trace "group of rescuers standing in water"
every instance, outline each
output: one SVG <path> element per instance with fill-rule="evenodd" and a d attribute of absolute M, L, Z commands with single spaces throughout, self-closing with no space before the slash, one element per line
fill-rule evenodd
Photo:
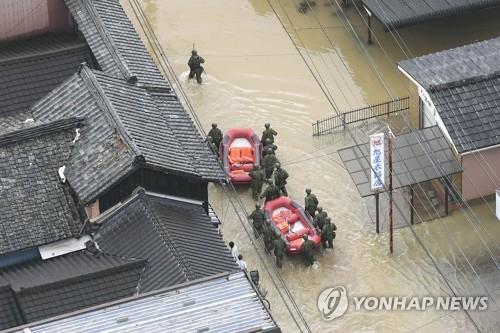
<path fill-rule="evenodd" d="M 269 123 L 265 123 L 265 128 L 262 134 L 261 142 L 263 146 L 262 168 L 254 164 L 253 170 L 249 174 L 252 179 L 251 186 L 252 196 L 255 202 L 255 209 L 249 216 L 253 223 L 256 238 L 259 238 L 262 234 L 267 254 L 274 252 L 277 267 L 281 268 L 285 254 L 286 248 L 285 242 L 277 230 L 273 229 L 271 225 L 265 220 L 265 215 L 258 202 L 259 199 L 265 198 L 266 202 L 277 198 L 281 196 L 289 196 L 286 187 L 289 174 L 281 165 L 276 156 L 277 147 L 274 142 L 274 138 L 278 133 L 271 127 Z M 305 209 L 313 218 L 314 226 L 320 229 L 323 248 L 333 248 L 333 241 L 336 236 L 336 227 L 327 213 L 319 204 L 317 197 L 307 187 L 304 202 Z M 214 122 L 207 136 L 207 140 L 215 154 L 219 155 L 218 149 L 223 138 L 222 132 Z M 304 234 L 304 240 L 301 251 L 307 266 L 313 265 L 314 261 L 314 243 Z M 267 182 L 267 188 L 262 192 L 263 184 Z"/>
<path fill-rule="evenodd" d="M 288 196 L 286 185 L 289 174 L 281 165 L 276 156 L 277 147 L 274 143 L 274 138 L 278 133 L 266 122 L 261 141 L 263 146 L 262 169 L 255 164 L 253 169 L 249 174 L 252 179 L 251 186 L 252 196 L 255 202 L 255 209 L 249 216 L 253 223 L 256 238 L 263 236 L 266 251 L 269 255 L 274 252 L 277 267 L 281 268 L 285 254 L 286 248 L 285 242 L 277 230 L 273 229 L 271 225 L 266 221 L 264 212 L 261 210 L 258 200 L 264 198 L 266 202 L 282 196 Z M 336 236 L 336 227 L 321 206 L 310 188 L 306 189 L 305 209 L 313 218 L 314 225 L 321 231 L 323 248 L 333 248 L 333 241 Z M 198 84 L 202 83 L 201 75 L 204 71 L 202 65 L 205 61 L 194 48 L 188 63 L 190 70 L 189 79 L 196 78 Z M 219 156 L 219 147 L 224 135 L 214 122 L 207 136 L 207 140 L 215 154 Z M 307 266 L 312 266 L 314 262 L 314 244 L 305 234 L 301 252 Z M 263 183 L 267 183 L 267 187 L 262 194 Z"/>

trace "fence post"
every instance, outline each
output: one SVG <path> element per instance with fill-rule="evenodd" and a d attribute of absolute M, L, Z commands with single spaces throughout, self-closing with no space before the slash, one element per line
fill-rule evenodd
<path fill-rule="evenodd" d="M 342 122 L 343 128 L 345 131 L 346 123 L 346 113 L 342 113 Z"/>
<path fill-rule="evenodd" d="M 386 105 L 387 105 L 386 110 L 387 108 L 387 118 L 389 118 L 390 110 L 390 103 L 392 102 L 388 101 Z"/>
<path fill-rule="evenodd" d="M 317 121 L 316 126 L 316 134 L 318 137 L 320 133 L 319 126 L 320 123 L 318 119 Z"/>

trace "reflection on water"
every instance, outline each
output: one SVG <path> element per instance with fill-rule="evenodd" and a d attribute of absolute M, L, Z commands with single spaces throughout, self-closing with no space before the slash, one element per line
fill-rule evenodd
<path fill-rule="evenodd" d="M 265 122 L 270 122 L 277 131 L 278 156 L 290 175 L 288 188 L 293 198 L 303 201 L 305 187 L 311 187 L 339 229 L 334 250 L 319 251 L 316 256 L 318 268 L 306 268 L 300 258 L 286 258 L 282 274 L 314 332 L 458 332 L 474 330 L 463 312 L 357 312 L 350 310 L 342 317 L 330 322 L 323 321 L 316 307 L 316 298 L 324 288 L 343 284 L 350 295 L 447 295 L 450 291 L 408 228 L 398 229 L 395 234 L 395 255 L 389 256 L 385 219 L 382 234 L 375 234 L 372 218 L 368 213 L 373 201 L 361 199 L 335 151 L 353 143 L 350 137 L 342 134 L 316 139 L 312 138 L 311 123 L 333 112 L 331 106 L 266 1 L 262 0 L 214 0 L 209 2 L 200 0 L 143 0 L 142 4 L 186 92 L 205 127 L 216 121 L 221 129 L 248 126 L 260 133 Z M 326 1 L 319 0 L 314 14 L 301 15 L 295 11 L 296 1 L 272 0 L 273 6 L 287 26 L 303 57 L 322 78 L 338 109 L 345 110 L 388 99 L 388 93 L 369 64 L 362 48 L 345 25 L 343 16 Z M 472 292 L 484 294 L 484 287 L 499 297 L 498 271 L 491 270 L 492 261 L 469 221 L 462 214 L 454 213 L 447 219 L 420 224 L 414 228 L 458 294 Z M 480 39 L 490 38 L 499 31 L 498 11 L 481 12 L 470 19 L 451 19 L 404 29 L 399 32 L 415 56 Z M 211 186 L 210 193 L 212 204 L 224 222 L 223 230 L 226 241 L 234 240 L 252 269 L 259 269 L 273 305 L 273 314 L 285 333 L 297 331 L 272 285 L 266 278 L 252 245 L 230 206 L 230 202 L 218 186 Z M 390 94 L 397 96 L 408 95 L 408 85 L 394 67 L 405 55 L 378 23 L 374 23 L 375 31 L 389 57 L 388 61 L 380 47 L 363 45 L 388 83 Z M 187 62 L 193 43 L 206 61 L 203 85 L 187 80 Z M 482 228 L 499 240 L 500 228 L 486 208 L 478 207 Z M 491 312 L 473 315 L 486 331 L 498 326 L 498 308 L 491 304 Z M 345 11 L 355 30 L 362 38 L 366 38 L 366 30 L 355 8 L 351 7 Z M 237 191 L 248 210 L 253 206 L 248 188 L 241 188 Z M 367 127 L 354 133 L 358 140 L 364 140 L 373 128 Z M 488 245 L 499 258 L 500 252 L 491 241 Z M 476 270 L 472 271 L 461 250 Z M 385 205 L 381 213 L 387 216 Z"/>

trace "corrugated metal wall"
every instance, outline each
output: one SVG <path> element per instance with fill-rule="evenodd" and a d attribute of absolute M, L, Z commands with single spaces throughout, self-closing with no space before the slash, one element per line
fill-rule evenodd
<path fill-rule="evenodd" d="M 67 8 L 62 0 L 0 0 L 0 41 L 5 41 L 42 34 L 51 31 L 62 31 L 71 29 L 71 17 Z"/>

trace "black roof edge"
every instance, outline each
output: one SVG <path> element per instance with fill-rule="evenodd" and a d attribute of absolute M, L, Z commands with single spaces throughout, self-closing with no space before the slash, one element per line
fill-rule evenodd
<path fill-rule="evenodd" d="M 86 124 L 86 118 L 82 117 L 72 117 L 54 121 L 49 123 L 38 125 L 31 127 L 10 132 L 0 136 L 0 146 L 6 145 L 21 141 L 32 139 L 32 138 L 39 137 L 69 129 L 74 128 L 80 128 Z"/>
<path fill-rule="evenodd" d="M 0 60 L 0 64 L 4 64 L 12 62 L 21 62 L 23 61 L 55 54 L 58 53 L 62 53 L 88 47 L 87 43 L 79 34 L 75 34 L 78 38 L 78 44 L 75 43 L 74 45 L 62 47 L 55 49 L 32 54 L 27 54 L 21 55 L 14 57 L 7 58 Z M 43 35 L 39 36 L 24 38 L 21 40 L 25 41 L 43 38 L 48 38 L 53 36 L 62 35 L 71 35 L 71 33 L 48 33 Z M 0 45 L 4 47 L 8 47 L 19 42 L 20 40 L 14 40 L 4 43 L 0 43 Z"/>
<path fill-rule="evenodd" d="M 120 258 L 125 260 L 129 260 L 131 261 L 115 267 L 107 268 L 103 269 L 98 272 L 92 272 L 85 274 L 80 275 L 70 278 L 62 280 L 52 282 L 44 284 L 37 286 L 27 288 L 23 288 L 20 290 L 15 290 L 13 289 L 16 294 L 28 294 L 43 289 L 53 286 L 58 285 L 62 286 L 73 285 L 74 283 L 104 272 L 111 273 L 120 272 L 132 267 L 141 267 L 146 265 L 147 261 L 146 259 L 130 258 L 119 257 Z M 107 254 L 100 252 L 98 256 L 107 256 Z M 89 254 L 95 257 L 95 255 Z M 118 257 L 116 254 L 114 257 Z M 84 251 L 89 251 L 85 250 L 81 250 Z"/>

